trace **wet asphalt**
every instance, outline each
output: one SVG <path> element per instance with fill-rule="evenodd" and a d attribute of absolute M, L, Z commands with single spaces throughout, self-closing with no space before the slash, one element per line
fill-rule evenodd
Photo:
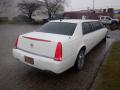
<path fill-rule="evenodd" d="M 21 34 L 33 31 L 34 30 L 40 26 L 24 25 L 19 25 L 1 24 L 0 27 L 0 90 L 89 90 L 92 84 L 93 83 L 100 66 L 103 61 L 106 54 L 109 50 L 113 42 L 120 39 L 120 31 L 109 32 L 109 34 L 111 38 L 108 38 L 107 41 L 103 41 L 96 46 L 87 56 L 83 70 L 79 72 L 75 72 L 72 68 L 61 74 L 57 75 L 49 72 L 43 71 L 40 70 L 26 65 L 13 58 L 12 53 L 12 48 L 13 48 L 16 37 Z"/>

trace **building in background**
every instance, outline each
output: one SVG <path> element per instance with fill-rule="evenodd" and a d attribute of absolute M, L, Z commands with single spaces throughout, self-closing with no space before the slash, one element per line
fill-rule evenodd
<path fill-rule="evenodd" d="M 120 9 L 116 10 L 112 9 L 114 8 L 110 8 L 108 9 L 98 9 L 90 10 L 92 9 L 84 10 L 76 11 L 64 12 L 64 16 L 65 18 L 80 19 L 84 16 L 85 18 L 90 19 L 98 19 L 100 15 L 101 16 L 110 16 L 115 18 L 120 17 Z M 10 2 L 6 8 L 5 9 L 3 13 L 0 13 L 0 17 L 8 17 L 9 19 L 13 19 L 12 18 L 17 16 L 20 15 L 20 12 L 17 6 L 17 4 L 21 1 L 19 0 L 10 0 Z M 33 16 L 33 18 L 38 20 L 43 19 L 45 19 L 49 17 L 47 16 L 48 15 L 41 13 L 39 10 L 34 13 L 37 14 Z M 0 8 L 2 8 L 1 6 Z M 57 16 L 59 16 L 58 14 Z"/>
<path fill-rule="evenodd" d="M 108 8 L 110 9 L 101 9 L 87 10 L 73 11 L 69 12 L 65 12 L 64 15 L 65 18 L 78 19 L 82 19 L 83 15 L 84 17 L 85 15 L 86 19 L 99 19 L 100 16 L 109 16 L 113 17 L 114 15 L 113 16 L 114 9 L 112 8 Z"/>
<path fill-rule="evenodd" d="M 120 9 L 116 9 L 115 11 L 114 9 L 114 18 L 116 18 L 120 17 Z"/>

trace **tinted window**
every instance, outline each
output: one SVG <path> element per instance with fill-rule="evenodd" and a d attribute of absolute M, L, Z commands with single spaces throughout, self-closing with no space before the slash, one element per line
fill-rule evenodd
<path fill-rule="evenodd" d="M 102 24 L 99 22 L 91 22 L 91 23 L 93 27 L 94 32 L 95 31 L 100 29 L 104 27 L 103 24 Z"/>
<path fill-rule="evenodd" d="M 101 28 L 102 28 L 106 27 L 100 22 L 99 21 Z"/>
<path fill-rule="evenodd" d="M 101 17 L 102 21 L 104 18 L 105 17 Z"/>
<path fill-rule="evenodd" d="M 77 25 L 76 23 L 72 23 L 62 22 L 50 22 L 44 25 L 38 30 L 36 31 L 40 32 L 51 33 L 56 34 L 69 35 L 73 35 L 74 32 Z"/>
<path fill-rule="evenodd" d="M 111 18 L 110 17 L 106 17 L 107 20 L 111 20 Z"/>
<path fill-rule="evenodd" d="M 83 34 L 87 34 L 87 33 L 91 32 L 91 27 L 90 23 L 84 22 L 86 23 L 82 23 L 82 26 Z"/>
<path fill-rule="evenodd" d="M 100 28 L 100 24 L 97 22 L 93 22 L 93 24 L 94 30 L 98 30 Z"/>

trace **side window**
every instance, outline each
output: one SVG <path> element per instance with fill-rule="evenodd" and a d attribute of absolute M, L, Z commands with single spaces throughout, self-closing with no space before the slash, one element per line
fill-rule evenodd
<path fill-rule="evenodd" d="M 104 20 L 104 17 L 99 18 L 102 20 Z"/>
<path fill-rule="evenodd" d="M 94 31 L 98 30 L 104 27 L 100 24 L 100 22 L 95 21 L 97 22 L 92 22 L 93 30 Z"/>
<path fill-rule="evenodd" d="M 95 31 L 95 27 L 93 22 L 90 23 L 91 27 L 91 30 L 92 32 Z"/>
<path fill-rule="evenodd" d="M 106 17 L 106 20 L 111 20 L 111 18 L 110 17 Z"/>
<path fill-rule="evenodd" d="M 96 31 L 97 29 L 96 23 L 95 22 L 91 22 L 91 24 L 93 27 L 93 31 Z"/>
<path fill-rule="evenodd" d="M 100 22 L 99 23 L 101 27 L 102 28 L 106 27 Z"/>
<path fill-rule="evenodd" d="M 92 32 L 99 30 L 102 28 L 104 28 L 104 26 L 101 22 L 95 21 L 93 22 L 86 22 L 82 23 L 82 27 L 83 33 L 84 35 L 89 33 Z"/>
<path fill-rule="evenodd" d="M 91 27 L 89 23 L 88 22 L 84 22 L 83 24 L 82 22 L 82 27 L 83 33 L 84 35 L 91 32 Z"/>

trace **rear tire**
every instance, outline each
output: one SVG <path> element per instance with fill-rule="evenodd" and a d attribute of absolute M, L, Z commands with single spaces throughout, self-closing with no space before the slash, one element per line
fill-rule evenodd
<path fill-rule="evenodd" d="M 81 71 L 83 69 L 85 58 L 85 50 L 83 48 L 79 53 L 76 60 L 74 67 L 75 70 L 77 71 Z"/>
<path fill-rule="evenodd" d="M 106 35 L 103 40 L 104 41 L 108 40 L 107 39 L 107 35 Z"/>

